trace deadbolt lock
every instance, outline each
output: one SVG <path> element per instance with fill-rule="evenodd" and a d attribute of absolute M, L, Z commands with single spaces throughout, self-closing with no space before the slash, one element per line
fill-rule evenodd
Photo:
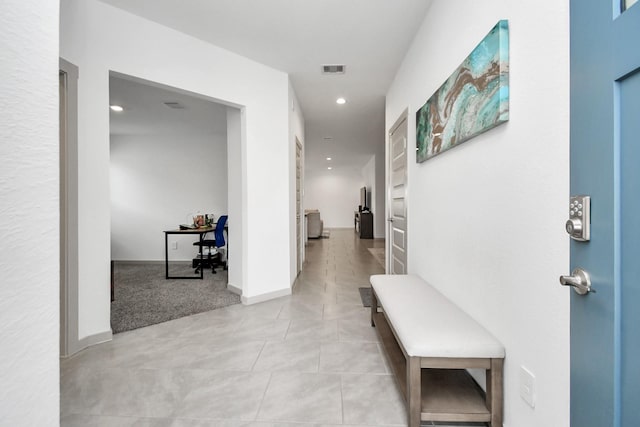
<path fill-rule="evenodd" d="M 572 239 L 579 241 L 590 241 L 590 196 L 579 195 L 570 197 L 569 214 L 569 218 L 565 224 L 565 229 Z"/>

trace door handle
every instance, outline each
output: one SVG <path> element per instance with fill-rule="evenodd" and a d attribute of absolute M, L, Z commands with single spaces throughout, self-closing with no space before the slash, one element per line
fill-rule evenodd
<path fill-rule="evenodd" d="M 570 276 L 560 276 L 559 280 L 561 285 L 573 287 L 574 291 L 580 295 L 585 295 L 591 292 L 595 293 L 596 291 L 591 288 L 591 284 L 590 275 L 586 271 L 581 268 L 575 268 Z"/>
<path fill-rule="evenodd" d="M 394 221 L 393 218 L 389 218 L 388 220 L 389 222 L 393 222 Z"/>

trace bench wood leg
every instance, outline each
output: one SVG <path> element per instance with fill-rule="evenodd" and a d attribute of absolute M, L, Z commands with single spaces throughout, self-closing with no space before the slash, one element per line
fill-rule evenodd
<path fill-rule="evenodd" d="M 377 308 L 378 304 L 377 299 L 375 292 L 371 286 L 371 326 L 375 328 L 374 317 L 377 312 Z"/>
<path fill-rule="evenodd" d="M 502 427 L 503 407 L 503 359 L 491 359 L 491 369 L 486 370 L 486 386 L 487 390 L 486 395 L 486 402 L 487 406 L 491 412 L 491 427 Z"/>
<path fill-rule="evenodd" d="M 411 427 L 419 427 L 421 418 L 421 373 L 420 358 L 416 357 L 407 357 L 406 373 L 407 393 L 407 404 L 408 426 Z"/>

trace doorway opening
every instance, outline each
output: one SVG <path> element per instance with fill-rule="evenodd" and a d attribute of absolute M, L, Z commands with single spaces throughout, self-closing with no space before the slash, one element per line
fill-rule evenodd
<path fill-rule="evenodd" d="M 230 270 L 237 268 L 241 258 L 230 255 L 234 247 L 229 238 L 241 224 L 241 218 L 229 215 L 232 194 L 229 188 L 230 176 L 239 157 L 229 155 L 231 142 L 229 136 L 241 132 L 229 131 L 229 117 L 239 109 L 202 96 L 134 77 L 112 72 L 109 79 L 110 117 L 111 257 L 114 267 L 114 299 L 111 304 L 111 324 L 114 334 L 241 302 L 240 296 L 228 286 Z M 169 234 L 164 232 L 199 225 L 200 216 L 214 225 L 223 216 L 228 216 L 226 231 L 222 232 L 223 244 L 213 234 Z M 202 254 L 195 244 L 201 240 L 217 240 L 215 245 L 204 248 Z M 171 279 L 176 276 L 190 279 Z"/>

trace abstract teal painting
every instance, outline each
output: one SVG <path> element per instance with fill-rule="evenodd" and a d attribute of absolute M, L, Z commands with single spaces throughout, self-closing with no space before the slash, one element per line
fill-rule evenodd
<path fill-rule="evenodd" d="M 420 163 L 509 120 L 509 47 L 508 20 L 501 20 L 496 25 L 455 71 L 416 113 L 416 130 L 417 162 Z"/>

